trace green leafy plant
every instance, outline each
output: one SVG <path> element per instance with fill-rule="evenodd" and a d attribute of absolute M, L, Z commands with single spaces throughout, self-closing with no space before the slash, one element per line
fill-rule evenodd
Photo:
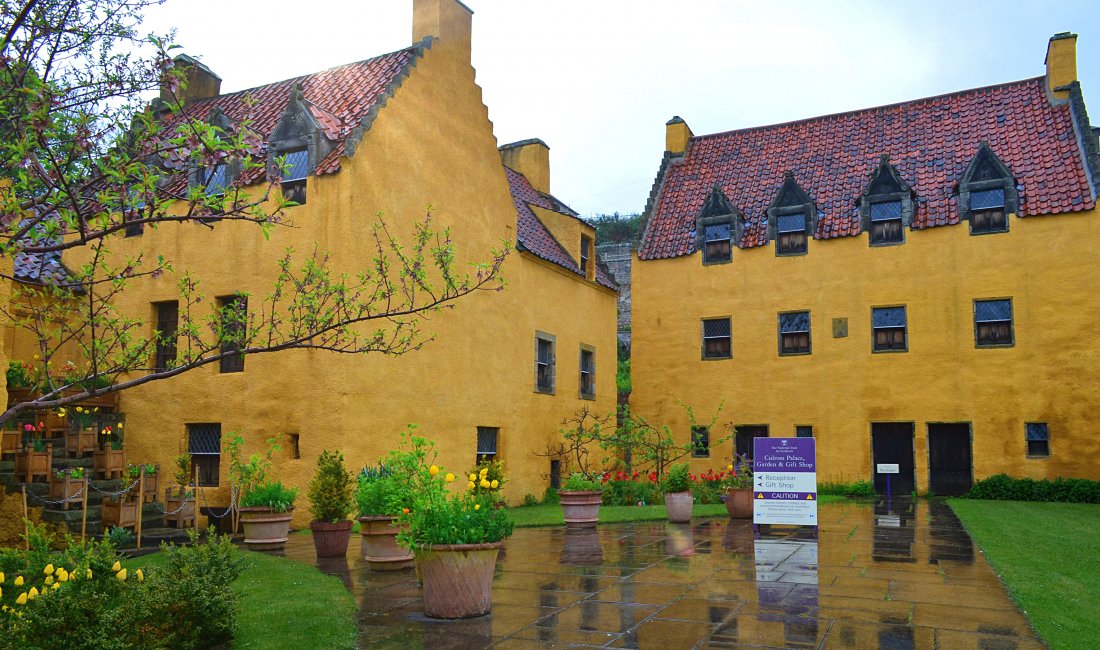
<path fill-rule="evenodd" d="M 570 475 L 561 488 L 561 491 L 601 491 L 602 485 L 599 481 L 588 478 L 583 474 L 579 472 Z"/>
<path fill-rule="evenodd" d="M 824 482 L 818 485 L 818 494 L 845 496 L 853 498 L 872 497 L 876 496 L 876 492 L 872 482 L 869 480 L 860 480 L 851 483 L 839 482 Z"/>
<path fill-rule="evenodd" d="M 358 508 L 359 516 L 396 516 L 407 503 L 404 499 L 407 491 L 400 478 L 395 475 L 383 463 L 376 467 L 364 467 L 358 476 L 355 497 Z"/>
<path fill-rule="evenodd" d="M 437 457 L 433 442 L 417 435 L 418 425 L 409 424 L 399 437 L 399 448 L 391 451 L 378 467 L 366 467 L 360 472 L 356 494 L 360 516 L 396 516 L 413 503 L 414 493 L 433 477 L 429 469 L 435 465 Z"/>
<path fill-rule="evenodd" d="M 307 495 L 310 502 L 310 510 L 315 521 L 334 522 L 345 520 L 353 508 L 351 476 L 344 466 L 343 452 L 323 450 L 318 458 L 316 471 L 310 483 Z"/>
<path fill-rule="evenodd" d="M 1014 478 L 1004 474 L 998 474 L 976 482 L 965 496 L 972 499 L 986 499 L 1047 502 L 1090 503 L 1100 503 L 1100 481 L 1087 479 L 1060 477 L 1052 480 L 1048 479 Z"/>
<path fill-rule="evenodd" d="M 85 468 L 77 466 L 79 467 L 73 467 L 62 469 L 55 473 L 55 477 L 60 480 L 63 480 L 67 478 L 74 480 L 79 480 L 85 478 Z"/>
<path fill-rule="evenodd" d="M 692 488 L 692 484 L 689 465 L 686 462 L 673 465 L 669 471 L 661 481 L 661 488 L 664 493 L 690 492 Z"/>
<path fill-rule="evenodd" d="M 128 529 L 123 527 L 112 527 L 108 532 L 106 539 L 115 549 L 129 548 L 133 547 L 136 541 L 136 537 L 134 533 Z"/>
<path fill-rule="evenodd" d="M 753 485 L 753 467 L 752 462 L 743 456 L 734 457 L 734 462 L 727 466 L 727 470 L 721 482 L 722 488 L 731 488 L 736 489 L 751 488 Z"/>
<path fill-rule="evenodd" d="M 242 508 L 257 507 L 266 507 L 278 512 L 286 512 L 292 509 L 299 492 L 298 488 L 290 488 L 285 486 L 279 481 L 266 481 L 253 487 L 241 500 L 240 504 Z"/>
<path fill-rule="evenodd" d="M 24 389 L 33 387 L 37 385 L 37 381 L 34 375 L 34 367 L 21 361 L 11 360 L 6 371 L 7 385 L 9 389 Z"/>
<path fill-rule="evenodd" d="M 190 485 L 191 481 L 192 461 L 191 455 L 187 453 L 182 453 L 174 456 L 174 463 L 176 467 L 174 478 L 181 491 L 184 491 L 186 487 Z"/>

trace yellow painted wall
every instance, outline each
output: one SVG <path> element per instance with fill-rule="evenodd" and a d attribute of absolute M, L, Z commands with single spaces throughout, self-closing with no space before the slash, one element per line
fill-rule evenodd
<path fill-rule="evenodd" d="M 186 423 L 219 422 L 224 436 L 234 429 L 244 434 L 248 453 L 262 449 L 264 438 L 277 433 L 299 433 L 301 459 L 291 459 L 287 449 L 276 456 L 275 476 L 305 489 L 321 449 L 342 448 L 353 471 L 394 449 L 407 423 L 418 423 L 422 434 L 438 441 L 439 463 L 458 473 L 474 464 L 477 426 L 500 426 L 499 452 L 509 476 L 506 496 L 515 503 L 527 493 L 542 496 L 548 462 L 531 454 L 557 435 L 559 422 L 579 407 L 576 351 L 581 342 L 596 346 L 599 363 L 597 409 L 610 414 L 614 410 L 615 295 L 524 254 L 512 252 L 505 266 L 506 290 L 474 295 L 431 317 L 423 328 L 438 338 L 422 350 L 399 357 L 296 351 L 247 357 L 244 373 L 220 374 L 216 365 L 128 391 L 124 400 L 131 458 L 167 465 L 186 445 Z M 252 310 L 272 288 L 276 259 L 288 245 L 304 253 L 315 245 L 331 253 L 335 268 L 354 272 L 371 260 L 370 227 L 381 210 L 392 228 L 406 234 L 430 204 L 437 226 L 450 225 L 460 260 L 489 260 L 489 251 L 503 239 L 516 242 L 516 216 L 486 109 L 462 44 L 452 47 L 439 38 L 378 115 L 352 158 L 345 158 L 340 173 L 308 179 L 307 204 L 289 210 L 295 229 L 278 228 L 268 243 L 256 227 L 235 223 L 165 227 L 117 243 L 118 254 L 157 251 L 198 276 L 208 297 L 249 291 Z M 554 397 L 534 393 L 534 330 L 555 333 L 559 348 L 559 391 Z M 152 302 L 175 299 L 175 278 L 168 274 L 127 293 L 119 307 L 152 319 Z M 206 495 L 209 502 L 228 502 L 226 462 L 223 457 L 220 490 Z M 293 523 L 301 527 L 310 519 L 303 491 Z"/>
<path fill-rule="evenodd" d="M 535 214 L 576 263 L 580 264 L 581 244 L 581 236 L 586 234 L 595 245 L 595 231 L 592 226 L 575 217 L 536 206 L 530 206 Z M 594 251 L 590 248 L 588 255 L 590 260 L 595 259 Z M 593 270 L 595 266 L 590 264 L 589 271 Z M 589 274 L 590 278 L 595 276 Z"/>
<path fill-rule="evenodd" d="M 10 326 L 10 320 L 5 318 L 3 324 L 4 339 L 3 353 L 7 359 L 20 360 L 33 363 L 35 355 L 40 354 L 39 342 L 36 334 L 27 328 Z M 9 283 L 5 283 L 0 299 L 9 303 L 10 313 L 18 319 L 30 317 L 48 297 L 41 294 L 36 286 L 19 283 L 14 287 Z M 64 364 L 69 360 L 81 368 L 87 361 L 77 341 L 67 341 L 58 348 L 50 362 L 50 371 L 52 375 L 59 375 Z M 60 330 L 47 331 L 47 333 L 56 344 L 56 335 Z"/>
<path fill-rule="evenodd" d="M 776 257 L 773 245 L 734 251 L 731 264 L 702 266 L 700 253 L 668 260 L 636 261 L 633 270 L 632 409 L 654 420 L 672 425 L 681 442 L 688 439 L 688 420 L 675 398 L 695 407 L 697 416 L 707 417 L 725 400 L 719 424 L 769 424 L 771 436 L 795 436 L 795 425 L 813 425 L 818 444 L 818 480 L 871 479 L 871 422 L 902 421 L 915 423 L 916 480 L 922 493 L 928 486 L 927 424 L 939 422 L 972 422 L 974 480 L 1001 472 L 1016 476 L 1100 478 L 1100 438 L 1096 421 L 1096 370 L 1100 365 L 1100 350 L 1093 335 L 1100 312 L 1095 289 L 1100 280 L 1094 252 L 1100 233 L 1100 222 L 1094 212 L 1020 219 L 1010 216 L 1010 232 L 971 237 L 966 224 L 907 232 L 904 245 L 870 248 L 866 236 L 810 241 L 807 256 Z M 1015 342 L 1011 348 L 975 349 L 973 305 L 974 299 L 1012 298 Z M 907 306 L 909 350 L 903 353 L 872 353 L 871 307 Z M 811 311 L 812 355 L 785 357 L 778 356 L 777 313 L 798 310 Z M 701 318 L 724 315 L 732 317 L 732 359 L 701 361 Z M 1026 457 L 1024 422 L 1048 422 L 1050 434 L 1050 459 Z M 726 442 L 706 461 L 694 461 L 696 468 L 725 464 L 734 443 Z M 832 338 L 833 318 L 848 318 L 848 337 Z"/>

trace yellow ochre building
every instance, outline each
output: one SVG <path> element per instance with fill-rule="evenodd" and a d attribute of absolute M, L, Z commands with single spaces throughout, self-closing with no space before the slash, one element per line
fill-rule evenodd
<path fill-rule="evenodd" d="M 753 436 L 815 436 L 820 480 L 872 479 L 884 488 L 877 464 L 898 464 L 893 490 L 961 494 L 976 480 L 1001 472 L 1016 476 L 1100 478 L 1100 442 L 1093 414 L 1100 405 L 1100 350 L 1090 333 L 1100 319 L 1100 287 L 1097 138 L 1089 123 L 1076 74 L 1076 35 L 1065 33 L 1050 38 L 1044 76 L 896 104 L 794 122 L 698 136 L 678 116 L 667 124 L 666 149 L 648 206 L 632 275 L 632 411 L 673 426 L 681 442 L 688 441 L 690 422 L 678 400 L 705 415 L 724 405 L 719 422 L 733 425 L 733 440 L 698 450 L 696 467 L 723 465 L 733 452 L 751 454 Z"/>

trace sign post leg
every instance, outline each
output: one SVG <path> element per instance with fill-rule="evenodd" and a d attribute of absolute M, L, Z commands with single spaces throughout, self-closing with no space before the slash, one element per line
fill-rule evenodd
<path fill-rule="evenodd" d="M 892 502 L 891 491 L 891 475 L 887 474 L 887 497 L 888 513 L 891 509 Z"/>

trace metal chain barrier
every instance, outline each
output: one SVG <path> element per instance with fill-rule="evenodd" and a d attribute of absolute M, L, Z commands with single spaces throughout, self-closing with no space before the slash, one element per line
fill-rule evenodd
<path fill-rule="evenodd" d="M 237 490 L 236 486 L 231 487 L 231 503 L 222 514 L 218 515 L 213 513 L 207 502 L 203 488 L 200 485 L 197 489 L 203 504 L 203 507 L 206 511 L 206 516 L 215 519 L 220 520 L 229 515 L 233 512 L 234 508 L 233 504 L 236 504 Z"/>
<path fill-rule="evenodd" d="M 138 481 L 136 480 L 127 487 L 115 492 L 101 490 L 96 487 L 89 480 L 89 487 L 93 490 L 105 496 L 116 497 L 127 493 L 134 489 L 138 485 Z"/>
<path fill-rule="evenodd" d="M 154 501 L 153 504 L 160 512 L 162 515 L 167 516 L 174 515 L 182 511 L 189 505 L 191 505 L 191 502 L 183 500 L 181 504 L 177 509 L 170 511 L 165 510 L 163 506 L 158 501 Z"/>
<path fill-rule="evenodd" d="M 33 498 L 35 502 L 47 505 L 62 505 L 68 503 L 81 501 L 85 489 L 82 488 L 73 495 L 67 498 L 60 500 L 53 500 L 47 499 L 29 491 L 26 494 L 28 498 Z M 20 487 L 30 485 L 29 483 L 16 484 Z"/>

